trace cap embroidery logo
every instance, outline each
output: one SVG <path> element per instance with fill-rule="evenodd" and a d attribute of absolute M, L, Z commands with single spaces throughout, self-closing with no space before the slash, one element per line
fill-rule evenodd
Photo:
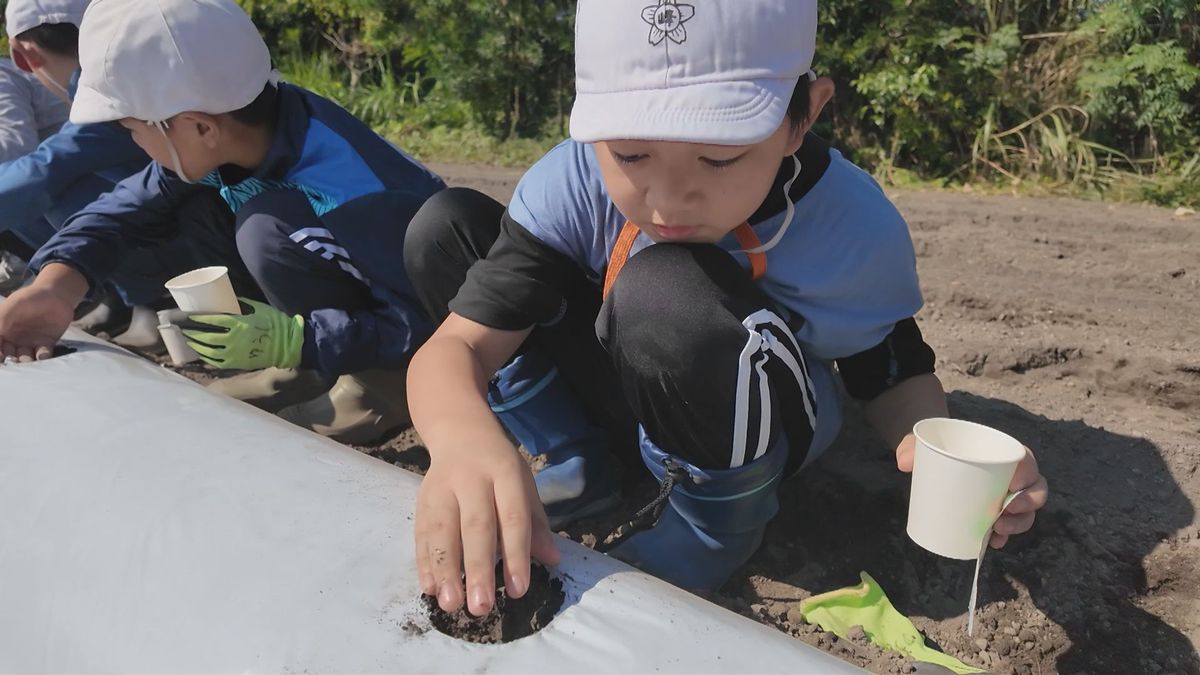
<path fill-rule="evenodd" d="M 659 0 L 657 5 L 644 8 L 642 12 L 642 19 L 651 26 L 649 37 L 649 44 L 656 46 L 668 38 L 677 44 L 682 44 L 687 40 L 687 34 L 684 24 L 695 15 L 694 5 L 677 3 L 673 0 Z"/>

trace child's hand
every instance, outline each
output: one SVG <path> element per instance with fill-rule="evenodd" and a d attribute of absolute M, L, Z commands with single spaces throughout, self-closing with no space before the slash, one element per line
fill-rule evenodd
<path fill-rule="evenodd" d="M 1037 462 L 1032 452 L 1027 447 L 1024 459 L 1019 463 L 1009 487 L 1010 493 L 1026 490 L 1026 492 L 1015 499 L 996 522 L 989 546 L 997 549 L 1002 548 L 1007 542 L 1010 536 L 1026 532 L 1033 526 L 1037 510 L 1046 504 L 1048 497 L 1048 486 L 1044 477 L 1040 474 Z M 916 438 L 910 432 L 900 443 L 896 452 L 897 465 L 900 471 L 907 473 L 912 471 L 915 452 Z"/>
<path fill-rule="evenodd" d="M 1040 474 L 1037 462 L 1032 452 L 1026 447 L 1024 459 L 1019 463 L 1009 487 L 1009 493 L 1025 490 L 1023 494 L 1014 499 L 994 525 L 990 544 L 992 548 L 1001 549 L 1007 542 L 1010 536 L 1026 532 L 1032 527 L 1035 519 L 1036 511 L 1046 504 L 1048 497 L 1048 485 L 1046 479 Z"/>
<path fill-rule="evenodd" d="M 473 447 L 439 454 L 424 478 L 419 493 L 416 514 L 415 539 L 418 572 L 422 593 L 437 597 L 440 608 L 448 612 L 456 611 L 464 602 L 463 572 L 465 563 L 467 608 L 473 615 L 482 616 L 492 609 L 495 593 L 495 568 L 498 538 L 503 559 L 507 592 L 510 597 L 522 597 L 528 589 L 530 576 L 530 555 L 548 565 L 558 564 L 559 555 L 529 468 L 512 446 L 483 448 Z"/>

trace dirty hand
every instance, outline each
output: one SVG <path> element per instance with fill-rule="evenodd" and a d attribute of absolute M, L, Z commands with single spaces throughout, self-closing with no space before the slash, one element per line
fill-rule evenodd
<path fill-rule="evenodd" d="M 505 587 L 510 598 L 523 597 L 529 586 L 531 556 L 550 566 L 558 563 L 559 555 L 530 470 L 520 455 L 506 440 L 488 447 L 473 446 L 457 451 L 438 453 L 422 482 L 418 497 L 414 538 L 421 592 L 437 598 L 440 608 L 448 612 L 456 611 L 466 599 L 468 612 L 479 617 L 489 612 L 494 604 L 497 540 L 504 563 Z M 464 566 L 466 579 L 465 594 L 463 583 Z"/>
<path fill-rule="evenodd" d="M 994 525 L 990 546 L 997 549 L 1002 548 L 1007 542 L 1010 536 L 1023 533 L 1031 529 L 1036 516 L 1036 512 L 1046 504 L 1048 497 L 1048 485 L 1046 479 L 1040 474 L 1037 462 L 1031 450 L 1025 447 L 1025 456 L 1018 465 L 1009 487 L 1010 493 L 1026 490 L 1023 494 L 1014 499 Z M 898 468 L 903 472 L 910 473 L 913 468 L 916 440 L 915 435 L 909 433 L 898 446 L 896 455 Z"/>
<path fill-rule="evenodd" d="M 21 362 L 49 359 L 55 346 L 72 322 L 76 303 L 49 287 L 35 283 L 14 293 L 0 304 L 0 364 L 6 358 L 14 358 Z"/>
<path fill-rule="evenodd" d="M 271 367 L 292 368 L 299 366 L 304 339 L 304 319 L 300 316 L 289 316 L 269 305 L 239 297 L 243 315 L 219 314 L 193 314 L 180 326 L 191 348 L 207 363 L 217 368 L 255 370 Z"/>

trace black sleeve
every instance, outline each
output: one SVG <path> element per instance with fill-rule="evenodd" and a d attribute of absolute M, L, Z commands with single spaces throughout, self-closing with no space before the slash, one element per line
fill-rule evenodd
<path fill-rule="evenodd" d="M 502 220 L 500 234 L 485 258 L 475 263 L 469 271 L 465 282 L 449 306 L 452 312 L 487 326 L 502 330 L 521 330 L 554 323 L 565 311 L 565 290 L 579 283 L 586 275 L 574 261 L 536 237 L 515 221 L 506 212 Z"/>
<path fill-rule="evenodd" d="M 837 367 L 848 392 L 856 399 L 869 401 L 906 380 L 916 376 L 935 372 L 935 353 L 924 340 L 915 319 L 909 318 L 897 323 L 891 333 L 877 346 L 854 355 L 836 360 Z"/>

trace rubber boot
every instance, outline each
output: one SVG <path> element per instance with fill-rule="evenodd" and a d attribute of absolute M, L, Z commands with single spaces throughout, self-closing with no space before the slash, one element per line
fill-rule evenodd
<path fill-rule="evenodd" d="M 390 432 L 411 425 L 406 396 L 406 369 L 373 369 L 354 374 L 341 376 L 328 392 L 309 401 L 283 409 L 277 415 L 292 423 L 343 443 L 353 445 L 370 445 Z"/>
<path fill-rule="evenodd" d="M 725 583 L 735 571 L 749 560 L 761 543 L 766 524 L 778 511 L 777 491 L 788 455 L 786 440 L 782 436 L 763 456 L 740 468 L 721 470 L 702 470 L 662 451 L 641 431 L 641 451 L 643 460 L 661 484 L 671 471 L 681 478 L 670 492 L 669 502 L 657 524 L 651 528 L 634 534 L 614 547 L 609 554 L 687 590 L 715 590 Z"/>
<path fill-rule="evenodd" d="M 268 368 L 212 381 L 208 386 L 209 390 L 226 395 L 272 413 L 311 399 L 329 390 L 333 385 L 333 379 L 325 377 L 313 370 Z"/>
<path fill-rule="evenodd" d="M 113 342 L 120 346 L 154 354 L 162 354 L 166 349 L 157 327 L 158 323 L 157 313 L 149 307 L 143 306 L 136 306 L 132 310 L 129 326 L 125 331 L 113 338 Z"/>
<path fill-rule="evenodd" d="M 132 316 L 132 309 L 113 293 L 106 293 L 89 309 L 85 313 L 78 315 L 71 325 L 92 335 L 97 335 L 102 333 L 112 336 L 122 333 L 129 327 Z"/>
<path fill-rule="evenodd" d="M 509 431 L 531 455 L 545 457 L 546 465 L 535 475 L 535 482 L 552 530 L 560 530 L 578 519 L 598 515 L 613 508 L 620 502 L 619 485 L 614 467 L 614 458 L 607 452 L 607 435 L 586 418 L 569 387 L 549 361 L 534 351 L 519 356 L 498 372 L 489 386 L 488 399 L 492 409 Z"/>

